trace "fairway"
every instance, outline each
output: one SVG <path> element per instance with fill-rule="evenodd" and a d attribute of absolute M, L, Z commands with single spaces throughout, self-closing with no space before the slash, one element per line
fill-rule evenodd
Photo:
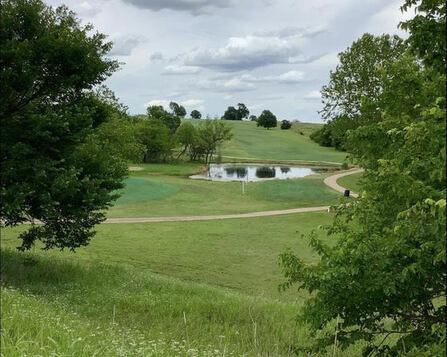
<path fill-rule="evenodd" d="M 200 282 L 254 296 L 261 296 L 288 301 L 297 299 L 296 293 L 292 290 L 282 293 L 278 292 L 278 285 L 282 280 L 276 257 L 286 248 L 293 247 L 302 258 L 309 262 L 316 259 L 302 234 L 308 234 L 320 224 L 329 224 L 331 216 L 325 212 L 313 212 L 271 217 L 261 217 L 245 219 L 219 220 L 208 222 L 182 222 L 115 224 L 102 224 L 97 229 L 97 235 L 88 247 L 78 249 L 77 253 L 51 251 L 45 254 L 79 261 L 130 265 L 140 269 L 189 281 Z M 22 228 L 4 230 L 3 247 L 15 247 L 17 234 Z M 239 274 L 242 269 L 245 274 Z"/>
<path fill-rule="evenodd" d="M 112 218 L 131 217 L 158 217 L 229 214 L 284 209 L 321 206 L 334 204 L 341 197 L 339 193 L 324 184 L 323 179 L 332 173 L 313 175 L 298 179 L 251 182 L 245 185 L 243 194 L 241 182 L 220 182 L 188 179 L 188 175 L 200 170 L 200 165 L 175 168 L 177 165 L 141 165 L 142 171 L 132 172 L 130 177 L 125 181 L 125 188 L 121 191 L 122 195 L 108 213 L 108 217 Z"/>
<path fill-rule="evenodd" d="M 289 130 L 281 130 L 279 126 L 268 130 L 264 128 L 256 126 L 256 122 L 238 121 L 226 121 L 226 123 L 232 127 L 233 139 L 222 147 L 221 154 L 226 161 L 231 161 L 235 159 L 251 159 L 265 161 L 315 161 L 335 163 L 342 163 L 347 154 L 334 149 L 320 146 L 309 138 L 307 134 L 311 131 L 309 128 L 313 124 L 303 123 L 295 123 L 293 128 Z M 197 122 L 196 120 L 186 119 L 187 121 Z M 318 128 L 318 124 L 313 125 Z M 300 135 L 301 132 L 306 135 Z"/>

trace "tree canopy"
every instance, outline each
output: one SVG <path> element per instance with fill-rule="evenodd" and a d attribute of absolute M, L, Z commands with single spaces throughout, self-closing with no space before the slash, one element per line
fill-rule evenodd
<path fill-rule="evenodd" d="M 191 118 L 196 119 L 201 119 L 202 115 L 200 112 L 201 111 L 196 110 L 192 110 L 190 114 Z"/>
<path fill-rule="evenodd" d="M 322 259 L 316 264 L 308 264 L 289 251 L 281 255 L 280 262 L 286 277 L 284 288 L 294 284 L 312 293 L 300 316 L 322 334 L 320 339 L 316 339 L 315 349 L 323 349 L 333 342 L 335 332 L 342 348 L 359 340 L 367 341 L 366 354 L 384 354 L 441 355 L 445 352 L 446 296 L 446 209 L 445 85 L 446 75 L 436 59 L 440 58 L 442 46 L 420 50 L 420 36 L 427 36 L 427 43 L 442 42 L 445 38 L 445 26 L 439 31 L 427 32 L 425 26 L 412 27 L 408 41 L 410 48 L 379 69 L 375 80 L 380 88 L 380 107 L 371 121 L 368 112 L 363 111 L 363 103 L 370 102 L 368 81 L 364 91 L 359 86 L 355 96 L 361 105 L 358 115 L 367 115 L 361 119 L 362 125 L 348 132 L 347 141 L 353 163 L 365 168 L 361 183 L 362 191 L 359 198 L 334 207 L 335 219 L 333 225 L 324 228 L 334 239 L 334 244 L 325 244 L 314 235 L 309 236 L 311 246 Z M 419 13 L 419 21 L 433 23 L 446 23 L 438 1 L 418 1 L 419 10 L 436 3 L 438 11 Z M 389 339 L 390 335 L 395 335 L 394 341 Z"/>
<path fill-rule="evenodd" d="M 170 102 L 169 106 L 171 110 L 174 115 L 182 118 L 186 116 L 186 109 L 181 105 L 175 102 Z"/>
<path fill-rule="evenodd" d="M 40 0 L 4 0 L 0 14 L 0 71 L 1 171 L 1 219 L 4 226 L 12 226 L 28 221 L 39 220 L 41 224 L 31 224 L 27 230 L 20 235 L 23 250 L 31 248 L 37 240 L 42 241 L 44 248 L 76 248 L 87 244 L 94 233 L 91 228 L 105 219 L 104 211 L 117 196 L 115 192 L 122 187 L 122 179 L 127 174 L 126 155 L 132 155 L 132 148 L 124 154 L 107 140 L 114 133 L 112 119 L 119 120 L 123 112 L 110 102 L 110 96 L 93 92 L 92 88 L 102 82 L 118 68 L 118 63 L 105 57 L 112 46 L 101 33 L 94 33 L 91 25 L 82 26 L 76 16 L 65 7 L 54 9 L 47 6 Z M 119 142 L 124 145 L 132 140 L 125 139 Z"/>
<path fill-rule="evenodd" d="M 257 126 L 261 126 L 268 129 L 272 128 L 277 126 L 277 119 L 275 115 L 270 111 L 268 110 L 264 110 L 258 118 L 257 121 Z"/>

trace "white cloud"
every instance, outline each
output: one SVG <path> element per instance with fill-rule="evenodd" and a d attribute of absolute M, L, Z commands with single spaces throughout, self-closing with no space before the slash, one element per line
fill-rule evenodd
<path fill-rule="evenodd" d="M 243 37 L 230 37 L 225 46 L 215 49 L 203 49 L 195 50 L 185 57 L 185 63 L 189 65 L 211 68 L 226 71 L 239 71 L 245 69 L 251 69 L 277 63 L 310 63 L 323 55 L 306 55 L 302 54 L 302 46 L 305 42 L 308 35 L 304 32 L 299 32 L 295 30 L 290 32 L 288 36 L 273 32 L 250 35 Z"/>
<path fill-rule="evenodd" d="M 204 101 L 201 99 L 190 99 L 183 101 L 180 103 L 186 107 L 195 107 L 200 105 L 203 104 Z"/>
<path fill-rule="evenodd" d="M 313 99 L 318 100 L 316 99 L 321 99 L 321 95 L 320 91 L 314 90 L 312 91 L 311 91 L 304 96 L 305 99 Z"/>
<path fill-rule="evenodd" d="M 180 102 L 176 102 L 186 107 L 199 107 L 203 108 L 202 103 L 203 105 L 204 101 L 205 100 L 192 98 Z M 176 101 L 174 100 L 157 99 L 149 101 L 145 105 L 145 107 L 152 106 L 162 106 L 166 109 L 170 108 L 169 107 L 169 103 L 172 101 Z"/>
<path fill-rule="evenodd" d="M 302 80 L 304 76 L 304 72 L 298 71 L 293 70 L 279 75 L 278 79 L 280 82 L 291 83 L 296 83 L 302 81 Z"/>
<path fill-rule="evenodd" d="M 135 6 L 139 8 L 144 9 L 155 11 L 159 11 L 165 9 L 177 11 L 184 11 L 189 12 L 194 15 L 213 14 L 216 10 L 233 6 L 234 2 L 233 0 L 123 0 L 127 3 Z"/>
<path fill-rule="evenodd" d="M 195 74 L 199 72 L 201 68 L 194 66 L 174 65 L 170 65 L 166 66 L 164 71 L 163 74 L 178 74 L 182 75 L 189 74 Z"/>

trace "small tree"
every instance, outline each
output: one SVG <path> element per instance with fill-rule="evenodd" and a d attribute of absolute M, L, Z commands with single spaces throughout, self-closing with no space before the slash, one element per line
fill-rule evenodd
<path fill-rule="evenodd" d="M 268 129 L 272 128 L 277 126 L 277 119 L 275 115 L 270 111 L 268 110 L 264 110 L 257 120 L 257 126 L 261 126 Z"/>
<path fill-rule="evenodd" d="M 198 110 L 195 110 L 191 111 L 191 115 L 190 113 L 191 118 L 196 119 L 201 119 L 202 115 Z"/>
<path fill-rule="evenodd" d="M 232 138 L 231 128 L 225 123 L 221 121 L 215 120 L 204 120 L 199 123 L 198 129 L 198 142 L 200 147 L 204 154 L 205 162 L 207 164 L 211 161 L 212 157 L 216 150 L 218 146 Z"/>
<path fill-rule="evenodd" d="M 281 123 L 280 129 L 281 128 L 283 130 L 287 130 L 291 128 L 292 127 L 292 123 L 290 121 L 286 120 L 282 120 Z"/>
<path fill-rule="evenodd" d="M 223 116 L 223 119 L 226 120 L 238 120 L 238 112 L 236 108 L 232 106 L 229 106 L 225 112 Z"/>
<path fill-rule="evenodd" d="M 250 115 L 249 118 L 250 121 L 252 121 L 256 122 L 258 119 L 256 115 Z"/>
<path fill-rule="evenodd" d="M 181 105 L 175 102 L 170 102 L 169 106 L 172 111 L 172 115 L 173 113 L 174 115 L 182 118 L 186 116 L 186 109 Z"/>
<path fill-rule="evenodd" d="M 193 159 L 193 148 L 197 145 L 198 135 L 196 127 L 192 123 L 188 122 L 185 122 L 181 124 L 176 133 L 176 139 L 182 146 L 181 152 L 179 153 L 178 158 L 188 152 L 190 155 L 191 159 Z"/>
<path fill-rule="evenodd" d="M 248 117 L 249 113 L 249 111 L 247 107 L 242 103 L 238 103 L 237 114 L 237 120 L 241 120 Z"/>

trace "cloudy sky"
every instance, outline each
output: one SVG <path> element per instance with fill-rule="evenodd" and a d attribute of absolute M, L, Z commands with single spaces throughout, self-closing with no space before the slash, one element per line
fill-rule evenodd
<path fill-rule="evenodd" d="M 317 112 L 321 107 L 319 89 L 328 82 L 329 71 L 337 66 L 337 54 L 345 49 L 365 32 L 376 34 L 393 33 L 405 36 L 403 32 L 397 29 L 397 24 L 410 14 L 402 15 L 399 8 L 403 1 L 383 0 L 157 0 L 45 0 L 49 4 L 55 6 L 65 4 L 77 13 L 84 23 L 91 22 L 99 31 L 108 35 L 115 45 L 110 55 L 123 63 L 120 70 L 105 82 L 129 108 L 131 113 L 144 113 L 148 104 L 164 104 L 175 101 L 184 105 L 188 112 L 197 108 L 204 115 L 222 115 L 227 106 L 242 102 L 247 105 L 251 113 L 258 115 L 265 109 L 269 109 L 280 119 L 299 120 L 305 122 L 322 122 Z"/>

